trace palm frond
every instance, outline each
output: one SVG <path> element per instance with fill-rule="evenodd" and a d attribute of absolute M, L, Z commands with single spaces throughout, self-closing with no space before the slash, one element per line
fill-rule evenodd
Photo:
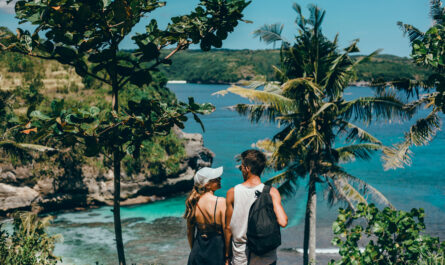
<path fill-rule="evenodd" d="M 257 89 L 259 87 L 263 86 L 267 84 L 267 81 L 265 76 L 263 76 L 258 79 L 254 80 L 244 81 L 240 84 L 242 84 L 242 86 L 246 86 L 248 88 L 253 89 Z"/>
<path fill-rule="evenodd" d="M 404 137 L 409 137 L 409 141 L 415 146 L 419 146 L 428 144 L 434 137 L 441 126 L 441 120 L 438 114 L 433 110 L 426 118 L 417 120 L 415 124 L 411 127 L 409 133 Z"/>
<path fill-rule="evenodd" d="M 284 129 L 280 131 L 273 136 L 272 141 L 283 141 L 291 131 L 293 128 L 293 126 L 291 125 L 287 125 Z"/>
<path fill-rule="evenodd" d="M 442 5 L 442 1 L 440 0 L 431 0 L 430 3 L 430 15 L 433 20 L 435 24 L 444 24 L 445 18 L 445 9 Z"/>
<path fill-rule="evenodd" d="M 309 4 L 308 7 L 310 13 L 310 17 L 307 23 L 314 27 L 313 28 L 314 32 L 317 32 L 321 30 L 321 26 L 324 19 L 325 13 L 325 11 L 321 9 L 317 6 L 313 4 Z"/>
<path fill-rule="evenodd" d="M 236 104 L 238 105 L 228 107 L 230 110 L 238 112 L 239 114 L 244 116 L 248 116 L 249 121 L 253 123 L 258 123 L 262 121 L 266 121 L 271 123 L 275 122 L 277 117 L 281 115 L 279 111 L 275 108 L 269 105 L 263 104 Z"/>
<path fill-rule="evenodd" d="M 301 7 L 299 4 L 295 3 L 294 2 L 292 8 L 296 11 L 298 16 L 297 17 L 295 21 L 295 23 L 299 26 L 301 30 L 304 30 L 306 27 L 306 20 L 302 12 Z"/>
<path fill-rule="evenodd" d="M 348 162 L 354 161 L 357 159 L 365 160 L 369 160 L 370 159 L 373 152 L 380 150 L 382 150 L 384 146 L 380 144 L 368 143 L 363 143 L 361 144 L 357 144 L 340 147 L 335 149 L 338 152 L 339 156 L 339 162 L 343 163 Z"/>
<path fill-rule="evenodd" d="M 341 114 L 346 121 L 351 119 L 364 121 L 366 124 L 370 124 L 374 118 L 382 118 L 390 122 L 395 121 L 403 121 L 407 120 L 412 117 L 413 113 L 405 108 L 405 104 L 392 93 L 387 93 L 382 95 L 374 97 L 362 97 L 354 100 L 343 102 L 341 109 Z"/>
<path fill-rule="evenodd" d="M 285 80 L 287 78 L 285 72 L 281 69 L 274 65 L 272 65 L 272 67 L 278 80 Z M 282 48 L 280 51 L 280 55 L 281 57 Z"/>
<path fill-rule="evenodd" d="M 330 66 L 329 70 L 322 81 L 323 85 L 324 83 L 324 88 L 328 96 L 334 99 L 338 98 L 343 92 L 344 89 L 348 86 L 354 75 L 353 68 L 354 65 L 348 55 L 348 51 L 340 55 L 335 58 L 332 62 Z"/>
<path fill-rule="evenodd" d="M 415 27 L 411 25 L 407 24 L 404 24 L 404 23 L 400 21 L 396 23 L 402 31 L 403 31 L 404 35 L 408 35 L 411 45 L 416 40 L 421 39 L 424 37 L 424 33 Z"/>
<path fill-rule="evenodd" d="M 415 96 L 419 97 L 419 88 L 429 89 L 429 87 L 424 81 L 420 80 L 413 80 L 406 78 L 401 78 L 390 81 L 375 80 L 371 83 L 371 87 L 375 89 L 377 95 L 383 95 L 389 92 L 396 91 L 405 94 L 407 99 Z"/>
<path fill-rule="evenodd" d="M 295 112 L 295 101 L 281 95 L 275 93 L 262 91 L 258 90 L 249 89 L 237 86 L 231 86 L 226 90 L 234 94 L 236 94 L 242 97 L 247 98 L 253 101 L 258 102 L 269 105 L 282 113 Z"/>
<path fill-rule="evenodd" d="M 276 138 L 272 139 L 277 143 L 276 148 L 271 158 L 270 164 L 277 170 L 281 170 L 291 164 L 298 152 L 297 152 L 299 147 L 301 150 L 301 146 L 295 148 L 294 143 L 296 142 L 297 134 L 296 135 L 297 130 L 289 126 L 281 132 L 283 139 L 277 142 Z"/>
<path fill-rule="evenodd" d="M 287 82 L 282 85 L 283 94 L 284 93 L 288 93 L 293 94 L 302 88 L 300 87 L 303 86 L 307 88 L 311 91 L 311 93 L 317 97 L 322 97 L 323 93 L 322 89 L 320 88 L 318 84 L 314 83 L 312 78 L 297 78 L 289 80 Z"/>
<path fill-rule="evenodd" d="M 278 185 L 278 188 L 277 188 L 281 195 L 287 198 L 291 197 L 294 194 L 298 187 L 298 181 L 300 178 L 304 178 L 307 174 L 306 168 L 302 165 L 295 165 L 290 167 L 284 171 L 267 180 L 264 184 L 271 185 Z"/>
<path fill-rule="evenodd" d="M 278 41 L 282 41 L 286 42 L 286 40 L 281 36 L 284 26 L 285 25 L 276 23 L 277 24 L 264 25 L 260 28 L 254 31 L 253 34 L 254 37 L 259 37 L 260 40 L 265 42 L 268 44 L 274 43 Z"/>
<path fill-rule="evenodd" d="M 264 87 L 264 91 L 266 92 L 270 92 L 278 94 L 281 94 L 282 92 L 281 87 L 275 83 L 271 82 L 266 82 L 268 83 L 265 83 Z"/>
<path fill-rule="evenodd" d="M 277 148 L 280 144 L 280 142 L 277 142 L 267 138 L 266 139 L 260 140 L 255 143 L 255 147 L 256 147 L 263 150 L 265 153 L 267 157 L 271 157 L 274 152 L 275 152 Z"/>
<path fill-rule="evenodd" d="M 372 60 L 372 58 L 380 53 L 384 49 L 379 49 L 366 56 L 361 57 L 355 61 L 353 65 L 354 67 L 362 63 L 368 62 Z"/>
<path fill-rule="evenodd" d="M 336 104 L 332 102 L 325 102 L 311 118 L 311 120 L 315 120 L 318 116 L 328 109 L 331 108 L 337 108 Z"/>
<path fill-rule="evenodd" d="M 377 202 L 381 203 L 392 208 L 394 208 L 387 198 L 379 191 L 369 184 L 359 178 L 356 177 L 346 172 L 341 168 L 339 167 L 333 166 L 328 174 L 330 178 L 334 179 L 339 178 L 343 178 L 341 179 L 347 180 L 350 185 L 357 184 L 362 194 L 367 195 L 367 194 L 371 195 L 373 199 Z"/>
<path fill-rule="evenodd" d="M 383 153 L 385 154 L 382 158 L 384 162 L 384 166 L 385 170 L 391 169 L 400 168 L 404 167 L 404 165 L 411 165 L 411 160 L 412 152 L 409 148 L 414 145 L 417 146 L 426 145 L 433 139 L 437 132 L 441 127 L 441 121 L 439 116 L 436 111 L 433 110 L 427 117 L 418 120 L 415 124 L 411 126 L 409 131 L 405 134 L 404 141 L 400 143 L 395 144 L 392 148 L 385 148 Z"/>
<path fill-rule="evenodd" d="M 357 139 L 361 142 L 369 142 L 377 144 L 381 144 L 381 141 L 366 131 L 354 124 L 349 122 L 343 121 L 342 120 L 342 125 L 340 129 L 339 128 L 339 132 L 344 132 L 348 133 L 346 140 L 348 142 L 352 142 L 356 140 Z"/>
<path fill-rule="evenodd" d="M 335 185 L 334 185 L 333 181 L 327 181 L 324 183 L 328 186 L 327 187 L 324 192 L 325 198 L 327 199 L 328 203 L 331 207 L 340 201 L 343 201 L 347 203 L 350 209 L 352 209 L 355 213 L 356 209 L 354 203 L 343 193 L 342 189 L 339 188 Z"/>
<path fill-rule="evenodd" d="M 403 141 L 405 142 L 398 143 L 393 145 L 393 147 L 388 147 L 383 150 L 382 162 L 383 161 L 384 162 L 383 166 L 385 170 L 400 168 L 403 168 L 406 164 L 406 166 L 410 166 L 412 162 L 411 157 L 413 153 L 412 152 L 409 148 L 411 144 L 407 141 Z"/>
<path fill-rule="evenodd" d="M 368 204 L 365 198 L 360 194 L 360 192 L 356 190 L 353 186 L 349 184 L 347 180 L 341 177 L 339 177 L 333 180 L 334 185 L 337 189 L 339 197 L 344 200 L 349 204 L 351 208 L 355 209 L 353 202 L 362 203 Z"/>
<path fill-rule="evenodd" d="M 436 97 L 438 93 L 436 92 L 432 93 L 430 93 L 422 95 L 419 99 L 412 101 L 406 104 L 405 107 L 408 110 L 412 112 L 416 112 L 423 107 L 425 107 L 425 108 L 433 103 L 435 98 Z"/>
<path fill-rule="evenodd" d="M 324 139 L 323 141 L 323 136 L 319 133 L 317 123 L 315 120 L 312 120 L 307 126 L 303 133 L 298 134 L 300 135 L 294 135 L 297 136 L 293 138 L 291 144 L 293 149 L 294 148 L 307 149 L 310 144 L 312 144 L 312 145 L 311 149 L 316 152 L 317 152 L 319 148 L 325 144 Z"/>

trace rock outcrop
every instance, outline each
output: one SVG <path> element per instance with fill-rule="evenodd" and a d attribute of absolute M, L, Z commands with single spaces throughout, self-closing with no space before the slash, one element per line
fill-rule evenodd
<path fill-rule="evenodd" d="M 70 170 L 66 168 L 76 168 L 67 166 L 57 178 L 46 178 L 35 174 L 33 165 L 17 167 L 0 164 L 0 215 L 4 215 L 17 209 L 32 210 L 36 212 L 47 212 L 90 207 L 95 206 L 112 204 L 114 187 L 112 170 L 105 171 L 86 165 L 76 170 Z M 181 161 L 179 170 L 176 174 L 159 177 L 141 174 L 128 176 L 123 172 L 121 176 L 121 197 L 122 205 L 127 205 L 145 203 L 157 200 L 190 190 L 193 185 L 193 176 L 198 169 L 205 166 L 211 166 L 214 155 L 211 151 L 203 146 L 203 137 L 199 134 L 188 134 L 176 129 L 176 134 L 184 140 L 186 158 Z M 58 171 L 57 167 L 54 172 Z"/>

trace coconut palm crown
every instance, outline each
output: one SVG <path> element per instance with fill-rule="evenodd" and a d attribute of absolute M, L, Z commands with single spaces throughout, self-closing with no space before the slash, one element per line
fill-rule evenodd
<path fill-rule="evenodd" d="M 293 45 L 281 36 L 283 26 L 278 24 L 266 25 L 255 31 L 254 35 L 267 43 L 281 42 L 280 55 L 280 66 L 275 68 L 279 82 L 254 81 L 249 83 L 247 87 L 233 86 L 217 93 L 223 95 L 228 92 L 250 99 L 254 104 L 239 104 L 233 107 L 239 114 L 248 116 L 252 122 L 259 122 L 263 120 L 279 124 L 282 129 L 270 139 L 259 141 L 256 145 L 270 154 L 269 166 L 280 173 L 268 180 L 268 184 L 277 184 L 281 194 L 290 195 L 295 192 L 299 179 L 308 178 L 308 197 L 305 220 L 304 249 L 304 263 L 315 262 L 315 228 L 317 187 L 323 187 L 329 203 L 333 204 L 339 200 L 347 203 L 353 210 L 358 202 L 366 203 L 369 195 L 379 202 L 392 207 L 383 194 L 359 178 L 349 174 L 340 165 L 357 159 L 368 160 L 375 151 L 387 149 L 383 143 L 357 124 L 368 125 L 377 121 L 398 120 L 402 121 L 410 118 L 412 114 L 404 107 L 404 103 L 392 93 L 381 93 L 375 96 L 358 98 L 351 100 L 344 99 L 344 92 L 355 76 L 355 67 L 360 63 L 370 59 L 375 53 L 354 61 L 349 54 L 359 52 L 356 40 L 341 52 L 338 47 L 337 37 L 331 42 L 322 33 L 321 26 L 326 12 L 313 5 L 309 6 L 310 17 L 305 18 L 298 3 L 292 6 L 297 13 L 298 34 Z"/>

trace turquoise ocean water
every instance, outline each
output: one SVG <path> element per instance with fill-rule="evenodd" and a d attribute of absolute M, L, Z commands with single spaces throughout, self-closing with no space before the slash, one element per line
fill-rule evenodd
<path fill-rule="evenodd" d="M 343 166 L 352 174 L 363 179 L 383 193 L 396 208 L 406 210 L 416 207 L 425 209 L 427 232 L 445 240 L 445 163 L 445 135 L 442 130 L 429 146 L 415 148 L 412 166 L 403 169 L 384 171 L 378 153 L 371 161 L 351 163 Z M 231 187 L 243 181 L 237 166 L 234 156 L 249 148 L 258 140 L 273 136 L 279 129 L 276 125 L 265 123 L 251 124 L 246 117 L 242 117 L 226 108 L 237 103 L 248 101 L 237 96 L 229 94 L 225 96 L 212 96 L 211 93 L 228 88 L 226 85 L 174 84 L 169 84 L 169 88 L 174 91 L 180 100 L 186 101 L 192 95 L 197 103 L 212 102 L 216 107 L 216 112 L 202 117 L 206 131 L 202 132 L 200 126 L 191 119 L 186 125 L 185 132 L 202 133 L 204 137 L 204 144 L 215 153 L 214 167 L 223 166 L 222 189 L 216 193 L 220 196 L 225 196 L 225 192 Z M 183 221 L 179 217 L 183 214 L 185 195 L 151 204 L 122 208 L 122 217 L 124 221 L 124 238 L 127 255 L 131 262 L 144 264 L 156 262 L 160 264 L 185 264 L 188 252 Z M 63 256 L 63 264 L 93 264 L 96 260 L 103 264 L 114 264 L 115 258 L 114 239 L 110 206 L 88 211 L 58 214 L 51 232 L 62 234 L 64 240 L 56 245 L 56 254 Z M 283 231 L 283 248 L 302 248 L 302 223 L 304 214 L 306 182 L 301 181 L 296 195 L 286 200 L 283 204 L 289 216 L 290 226 Z M 331 224 L 335 220 L 338 206 L 329 207 L 324 200 L 322 191 L 318 197 L 317 222 L 317 248 L 333 248 L 330 244 L 331 234 Z M 394 122 L 385 124 L 375 123 L 367 129 L 386 144 L 394 143 L 401 140 L 409 125 Z M 361 87 L 350 87 L 345 94 L 350 98 L 371 95 L 372 89 Z M 293 255 L 279 252 L 281 264 L 292 264 Z M 267 172 L 263 179 L 273 175 L 273 172 Z"/>

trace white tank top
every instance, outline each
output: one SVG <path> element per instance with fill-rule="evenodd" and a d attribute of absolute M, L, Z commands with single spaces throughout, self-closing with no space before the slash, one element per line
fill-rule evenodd
<path fill-rule="evenodd" d="M 232 265 L 267 265 L 271 264 L 277 260 L 277 254 L 276 249 L 266 253 L 260 256 L 256 256 L 254 253 L 250 253 L 246 246 L 247 241 L 247 237 L 246 235 L 247 231 L 249 210 L 256 199 L 255 192 L 257 191 L 262 192 L 264 187 L 264 183 L 262 183 L 254 187 L 247 187 L 241 184 L 236 185 L 234 189 L 234 208 L 230 225 L 232 233 L 232 250 L 233 254 Z"/>
<path fill-rule="evenodd" d="M 248 217 L 250 208 L 256 199 L 255 194 L 256 191 L 262 192 L 265 184 L 262 183 L 254 187 L 247 187 L 241 184 L 236 185 L 234 189 L 234 207 L 231 221 L 230 225 L 232 233 L 232 238 L 235 243 L 241 243 L 245 244 L 247 242 L 247 238 L 246 233 L 247 233 Z"/>

